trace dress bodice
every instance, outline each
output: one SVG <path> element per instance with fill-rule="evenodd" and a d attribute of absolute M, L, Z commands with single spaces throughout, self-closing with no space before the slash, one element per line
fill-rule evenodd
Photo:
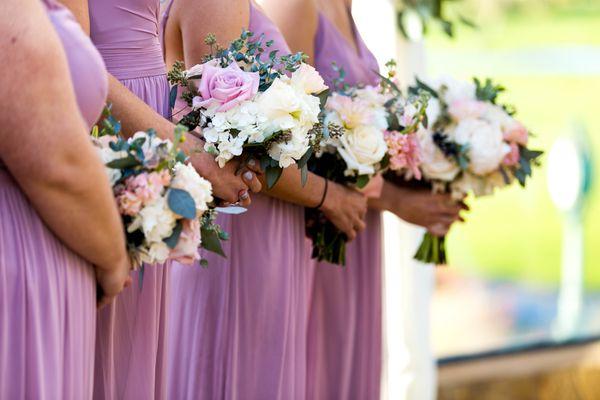
<path fill-rule="evenodd" d="M 73 16 L 65 7 L 59 4 L 54 0 L 43 0 L 48 15 L 62 43 L 68 61 L 72 83 L 80 111 L 89 128 L 96 123 L 101 113 L 106 100 L 108 89 L 107 76 L 104 63 L 100 55 Z"/>
<path fill-rule="evenodd" d="M 121 80 L 160 75 L 165 74 L 166 69 L 159 37 L 160 27 L 160 0 L 89 0 L 90 28 L 90 36 L 103 57 L 109 72 Z"/>
<path fill-rule="evenodd" d="M 352 20 L 353 33 L 356 41 L 357 49 L 346 39 L 335 25 L 321 12 L 319 12 L 317 33 L 315 37 L 315 58 L 314 63 L 315 67 L 323 77 L 327 85 L 331 86 L 334 80 L 339 75 L 332 66 L 333 61 L 345 70 L 346 74 L 344 82 L 350 85 L 363 84 L 376 84 L 378 80 L 376 72 L 379 68 L 376 60 L 374 56 L 369 50 L 364 42 Z"/>

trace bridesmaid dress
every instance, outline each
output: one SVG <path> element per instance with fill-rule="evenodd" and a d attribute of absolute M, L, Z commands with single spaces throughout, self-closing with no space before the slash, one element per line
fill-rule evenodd
<path fill-rule="evenodd" d="M 99 399 L 161 399 L 166 397 L 166 320 L 168 293 L 168 265 L 146 265 L 142 277 L 140 272 L 132 272 L 133 284 L 120 295 L 112 305 L 98 312 L 94 398 Z M 160 0 L 89 0 L 90 26 L 90 36 L 105 61 L 108 71 L 133 93 L 165 118 L 170 117 L 168 99 L 169 87 L 166 77 L 166 70 L 159 35 Z"/>
<path fill-rule="evenodd" d="M 96 294 L 96 284 L 92 266 L 65 246 L 45 225 L 0 160 L 0 350 L 0 399 L 87 399 L 92 397 L 93 379 Z M 43 0 L 47 14 L 60 38 L 66 54 L 80 111 L 89 128 L 95 123 L 102 110 L 107 94 L 106 72 L 101 58 L 68 10 L 51 0 Z"/>
<path fill-rule="evenodd" d="M 169 397 L 174 399 L 291 400 L 304 398 L 306 365 L 306 337 L 308 274 L 305 261 L 304 228 L 304 212 L 302 207 L 256 193 L 248 212 L 229 219 L 230 242 L 227 261 L 203 269 L 196 267 L 185 269 L 174 268 L 171 290 L 175 297 L 171 300 L 169 339 L 170 352 L 169 357 Z M 264 33 L 266 40 L 274 40 L 274 48 L 284 54 L 291 53 L 279 30 L 254 4 L 250 3 L 250 16 L 249 29 L 258 35 Z M 170 3 L 164 15 L 164 22 L 168 18 Z"/>
<path fill-rule="evenodd" d="M 345 268 L 325 263 L 316 263 L 314 274 L 309 312 L 307 398 L 317 400 L 340 399 L 379 399 L 381 369 L 382 335 L 382 266 L 381 213 L 370 209 L 366 216 L 366 229 L 358 235 L 356 239 L 347 246 L 347 264 Z M 329 86 L 338 75 L 331 66 L 334 61 L 346 71 L 345 82 L 351 85 L 362 84 L 376 84 L 378 67 L 376 59 L 366 46 L 352 22 L 358 51 L 323 14 L 319 13 L 318 29 L 315 39 L 315 67 L 322 75 Z"/>

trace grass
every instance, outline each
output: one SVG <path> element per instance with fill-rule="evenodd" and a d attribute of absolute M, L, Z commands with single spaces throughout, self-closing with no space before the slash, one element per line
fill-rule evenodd
<path fill-rule="evenodd" d="M 515 187 L 500 191 L 493 197 L 471 201 L 472 211 L 468 216 L 468 223 L 456 227 L 449 238 L 450 259 L 454 268 L 470 273 L 501 280 L 517 280 L 542 285 L 555 286 L 559 279 L 562 233 L 561 216 L 552 204 L 547 190 L 546 171 L 544 167 L 536 171 L 526 190 Z M 487 23 L 477 31 L 464 27 L 459 29 L 457 39 L 451 40 L 437 33 L 430 37 L 427 44 L 429 69 L 431 74 L 447 73 L 464 78 L 479 74 L 485 66 L 473 63 L 473 57 L 462 57 L 467 54 L 482 54 L 482 61 L 489 52 L 572 46 L 598 46 L 594 51 L 600 51 L 600 7 L 580 12 L 576 9 L 540 12 L 530 15 L 517 14 L 500 19 L 497 24 Z M 600 75 L 538 74 L 529 72 L 522 75 L 512 70 L 505 75 L 501 64 L 494 66 L 495 74 L 493 78 L 503 83 L 508 89 L 504 99 L 518 107 L 518 117 L 536 134 L 531 146 L 548 151 L 556 138 L 569 132 L 574 121 L 582 121 L 589 132 L 597 166 L 600 166 L 600 102 L 598 98 Z M 596 179 L 585 216 L 584 226 L 586 237 L 586 287 L 591 290 L 600 290 L 600 245 L 600 182 Z M 586 61 L 574 59 L 573 63 Z"/>

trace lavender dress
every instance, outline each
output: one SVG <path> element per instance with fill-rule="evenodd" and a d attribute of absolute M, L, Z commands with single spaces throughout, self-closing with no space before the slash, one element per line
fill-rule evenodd
<path fill-rule="evenodd" d="M 367 228 L 352 242 L 347 246 L 347 264 L 345 268 L 325 263 L 318 263 L 314 272 L 311 305 L 309 312 L 307 398 L 317 400 L 340 399 L 379 399 L 381 367 L 382 314 L 381 297 L 382 276 L 381 271 L 381 215 L 377 211 L 369 210 L 366 217 Z M 378 70 L 377 62 L 364 43 L 353 24 L 359 53 L 321 12 L 315 42 L 315 67 L 323 76 L 327 84 L 331 85 L 336 73 L 330 65 L 334 61 L 346 71 L 345 83 L 351 84 L 377 84 L 377 76 L 373 71 Z"/>
<path fill-rule="evenodd" d="M 146 265 L 141 288 L 139 284 L 140 274 L 133 272 L 133 284 L 120 295 L 113 304 L 98 313 L 94 398 L 99 399 L 160 399 L 166 397 L 166 318 L 168 294 L 167 266 L 162 265 Z M 90 33 L 92 40 L 103 57 L 109 72 L 118 79 L 132 92 L 164 117 L 169 118 L 168 93 L 169 89 L 159 35 L 159 0 L 89 0 L 90 24 Z"/>
<path fill-rule="evenodd" d="M 70 250 L 47 228 L 0 160 L 0 259 L 0 367 L 0 399 L 88 399 L 92 396 L 93 378 L 95 319 L 95 280 L 92 266 Z M 62 42 L 69 64 L 72 80 L 81 113 L 89 128 L 95 123 L 103 107 L 107 91 L 106 74 L 102 60 L 69 11 L 50 0 L 44 0 L 47 13 Z"/>
<path fill-rule="evenodd" d="M 198 399 L 291 400 L 304 398 L 306 363 L 306 334 L 308 270 L 304 261 L 304 213 L 302 208 L 276 199 L 258 194 L 253 196 L 252 204 L 246 213 L 229 219 L 230 244 L 227 261 L 209 265 L 208 270 L 197 267 L 174 269 L 171 289 L 174 295 L 171 303 L 169 339 L 170 352 L 169 359 L 169 399 Z M 274 25 L 255 5 L 251 4 L 249 29 L 275 41 L 274 47 L 286 54 L 289 50 L 281 34 Z"/>

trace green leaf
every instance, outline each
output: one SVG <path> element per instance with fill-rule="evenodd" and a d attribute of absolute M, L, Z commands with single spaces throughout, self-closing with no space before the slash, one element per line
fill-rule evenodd
<path fill-rule="evenodd" d="M 276 166 L 278 167 L 276 167 L 269 165 L 265 170 L 266 179 L 267 181 L 267 185 L 268 189 L 272 189 L 279 179 L 282 173 L 283 169 L 283 168 Z"/>
<path fill-rule="evenodd" d="M 308 167 L 305 163 L 300 169 L 301 173 L 301 184 L 303 188 L 306 184 L 308 177 Z"/>
<path fill-rule="evenodd" d="M 222 256 L 222 257 L 226 258 L 226 255 L 222 248 L 221 242 L 218 233 L 213 229 L 201 228 L 201 234 L 202 240 L 201 247 L 209 251 Z"/>
<path fill-rule="evenodd" d="M 163 238 L 163 242 L 171 249 L 173 249 L 176 247 L 182 232 L 183 227 L 183 223 L 182 220 L 178 220 L 175 227 L 174 226 L 173 232 L 170 236 L 164 239 Z"/>
<path fill-rule="evenodd" d="M 179 215 L 187 219 L 194 219 L 196 216 L 196 205 L 194 200 L 190 194 L 187 191 L 179 189 L 171 188 L 170 187 L 167 199 L 169 207 L 174 213 Z"/>
<path fill-rule="evenodd" d="M 369 175 L 361 175 L 357 177 L 356 184 L 355 184 L 357 188 L 361 189 L 365 187 L 369 182 L 370 178 Z"/>
<path fill-rule="evenodd" d="M 139 165 L 139 164 L 138 160 L 134 157 L 130 155 L 127 155 L 129 156 L 123 158 L 114 160 L 105 165 L 109 168 L 122 170 L 123 169 L 130 168 Z"/>
<path fill-rule="evenodd" d="M 320 104 L 320 108 L 323 109 L 324 109 L 328 98 L 330 94 L 330 91 L 331 90 L 327 89 L 317 95 L 318 99 L 319 97 Z"/>
<path fill-rule="evenodd" d="M 309 148 L 303 156 L 298 160 L 297 164 L 299 169 L 300 169 L 307 165 L 307 164 L 313 153 L 313 149 L 311 148 Z"/>
<path fill-rule="evenodd" d="M 437 98 L 439 99 L 439 95 L 438 92 L 422 81 L 418 78 L 414 78 L 416 79 L 417 88 L 429 93 L 432 97 Z"/>
<path fill-rule="evenodd" d="M 170 90 L 169 99 L 169 106 L 172 110 L 174 107 L 176 102 L 178 90 L 178 85 L 173 85 Z"/>

